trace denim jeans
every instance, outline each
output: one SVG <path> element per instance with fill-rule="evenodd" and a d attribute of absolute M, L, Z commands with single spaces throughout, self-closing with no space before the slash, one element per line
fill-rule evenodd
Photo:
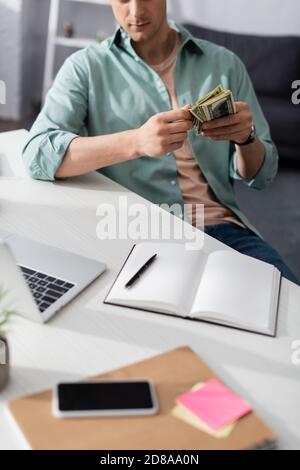
<path fill-rule="evenodd" d="M 235 224 L 227 223 L 228 224 L 209 225 L 204 227 L 204 232 L 234 249 L 244 254 L 269 263 L 277 267 L 284 277 L 293 282 L 300 285 L 299 281 L 282 259 L 278 252 L 270 245 L 249 229 L 243 228 Z"/>

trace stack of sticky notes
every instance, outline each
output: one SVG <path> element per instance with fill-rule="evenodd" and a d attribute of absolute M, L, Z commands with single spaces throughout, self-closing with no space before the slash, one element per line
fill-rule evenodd
<path fill-rule="evenodd" d="M 176 407 L 172 410 L 172 414 L 183 421 L 216 438 L 227 438 L 234 428 L 237 421 L 239 419 L 252 411 L 251 405 L 243 400 L 224 385 L 218 379 L 212 379 L 205 383 L 198 383 L 189 391 L 176 398 Z"/>

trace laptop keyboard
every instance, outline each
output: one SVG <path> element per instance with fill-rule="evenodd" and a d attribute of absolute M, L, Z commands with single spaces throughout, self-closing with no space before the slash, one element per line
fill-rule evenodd
<path fill-rule="evenodd" d="M 40 311 L 43 312 L 61 297 L 74 287 L 74 284 L 71 283 L 38 271 L 33 270 L 29 268 L 23 266 L 19 266 L 34 297 Z"/>

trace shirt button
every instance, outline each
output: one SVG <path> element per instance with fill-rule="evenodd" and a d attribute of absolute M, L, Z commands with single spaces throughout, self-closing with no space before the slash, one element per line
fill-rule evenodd
<path fill-rule="evenodd" d="M 172 184 L 173 186 L 176 184 L 176 180 L 172 180 L 171 182 L 171 186 Z"/>

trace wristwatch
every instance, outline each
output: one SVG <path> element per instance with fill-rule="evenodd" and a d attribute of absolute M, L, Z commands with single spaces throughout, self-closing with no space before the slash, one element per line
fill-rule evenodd
<path fill-rule="evenodd" d="M 245 142 L 240 143 L 233 141 L 232 142 L 236 145 L 241 146 L 245 146 L 250 144 L 254 142 L 257 136 L 256 131 L 255 125 L 253 123 L 250 134 L 249 136 Z"/>

